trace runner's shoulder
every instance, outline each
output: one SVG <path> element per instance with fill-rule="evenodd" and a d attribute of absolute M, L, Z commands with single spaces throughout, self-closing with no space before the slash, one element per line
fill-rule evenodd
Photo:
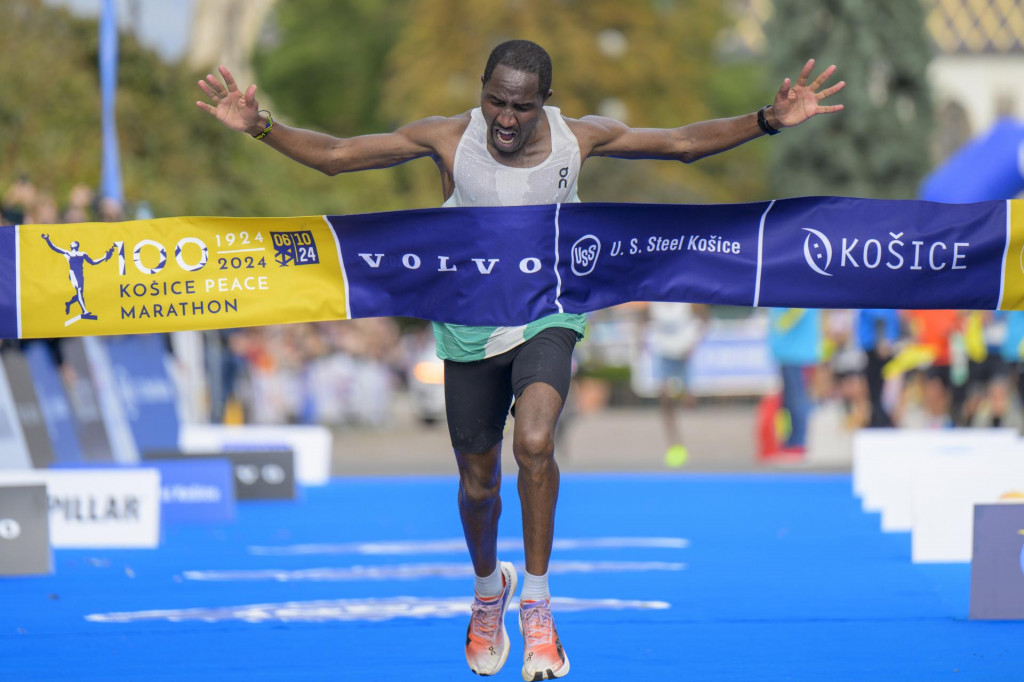
<path fill-rule="evenodd" d="M 586 115 L 580 118 L 571 118 L 563 115 L 563 119 L 579 142 L 581 147 L 591 150 L 615 138 L 628 128 L 624 123 L 611 118 L 595 115 Z"/>
<path fill-rule="evenodd" d="M 436 143 L 462 139 L 461 138 L 470 122 L 470 111 L 453 116 L 433 116 L 421 119 L 402 126 L 401 131 L 409 137 L 418 141 Z"/>

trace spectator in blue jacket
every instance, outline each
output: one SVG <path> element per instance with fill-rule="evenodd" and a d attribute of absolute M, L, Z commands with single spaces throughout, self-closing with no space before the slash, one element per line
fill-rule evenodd
<path fill-rule="evenodd" d="M 791 426 L 790 435 L 783 445 L 785 451 L 802 454 L 805 448 L 808 421 L 812 406 L 808 391 L 809 375 L 822 360 L 823 338 L 821 311 L 814 309 L 783 308 L 770 310 L 770 323 L 769 340 L 773 356 L 780 366 L 783 388 L 783 407 L 789 411 Z"/>

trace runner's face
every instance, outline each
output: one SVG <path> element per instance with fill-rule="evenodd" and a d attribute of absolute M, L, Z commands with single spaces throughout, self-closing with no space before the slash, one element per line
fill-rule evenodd
<path fill-rule="evenodd" d="M 543 113 L 543 105 L 551 91 L 543 95 L 538 92 L 539 80 L 537 74 L 515 70 L 505 65 L 497 65 L 489 81 L 484 82 L 481 97 L 481 106 L 483 115 L 488 124 L 488 146 L 503 154 L 514 154 L 522 149 L 532 138 Z"/>

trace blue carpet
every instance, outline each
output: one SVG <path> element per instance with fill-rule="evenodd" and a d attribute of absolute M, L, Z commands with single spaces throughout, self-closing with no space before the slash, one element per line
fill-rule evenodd
<path fill-rule="evenodd" d="M 769 680 L 1019 680 L 1024 624 L 968 622 L 969 566 L 965 565 L 913 566 L 908 535 L 882 535 L 876 516 L 864 515 L 851 495 L 849 476 L 625 475 L 564 475 L 555 537 L 569 542 L 554 551 L 551 582 L 559 633 L 573 664 L 569 679 Z M 0 680 L 320 680 L 358 677 L 373 680 L 473 679 L 462 653 L 472 584 L 455 506 L 455 481 L 445 478 L 338 479 L 325 488 L 305 489 L 298 503 L 242 503 L 236 522 L 217 526 L 181 525 L 166 527 L 159 551 L 57 551 L 54 576 L 0 579 Z M 521 538 L 515 480 L 504 481 L 503 540 Z M 511 655 L 497 679 L 520 679 L 521 641 L 510 613 Z M 521 565 L 522 549 L 507 548 L 499 555 Z"/>

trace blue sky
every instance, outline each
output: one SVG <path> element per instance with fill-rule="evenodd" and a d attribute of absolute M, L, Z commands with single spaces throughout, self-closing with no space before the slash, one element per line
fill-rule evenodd
<path fill-rule="evenodd" d="M 167 59 L 176 60 L 182 56 L 187 47 L 190 33 L 193 8 L 196 0 L 115 0 L 119 15 L 119 22 L 122 27 L 126 27 L 133 13 L 132 8 L 138 7 L 138 36 L 141 42 L 154 49 Z M 45 0 L 46 4 L 67 7 L 78 16 L 98 17 L 100 12 L 101 0 Z"/>

